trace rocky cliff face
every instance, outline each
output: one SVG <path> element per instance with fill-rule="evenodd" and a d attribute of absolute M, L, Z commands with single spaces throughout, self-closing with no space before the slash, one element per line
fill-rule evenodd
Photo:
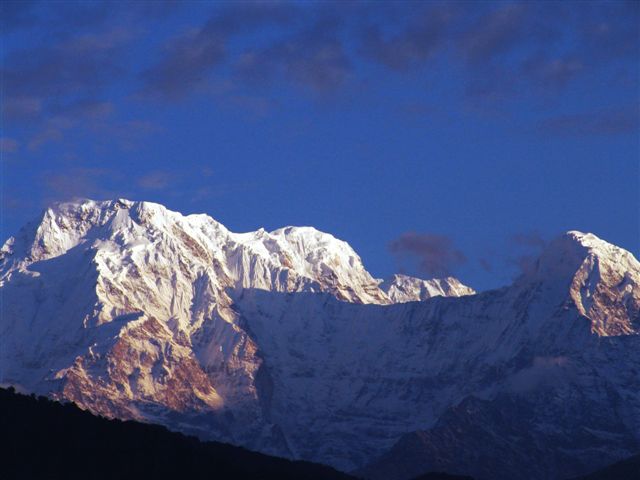
<path fill-rule="evenodd" d="M 493 415 L 469 415 L 464 429 L 455 427 L 464 415 L 450 413 L 465 404 L 482 410 L 527 399 L 524 444 L 540 449 L 559 435 L 569 438 L 586 422 L 579 415 L 556 415 L 561 408 L 581 408 L 603 417 L 585 427 L 585 441 L 563 451 L 564 459 L 544 472 L 522 469 L 531 478 L 552 478 L 561 472 L 575 474 L 629 455 L 640 435 L 639 358 L 640 266 L 632 255 L 589 234 L 570 232 L 550 244 L 533 269 L 509 287 L 476 295 L 454 279 L 426 282 L 401 276 L 379 286 L 347 243 L 308 227 L 235 234 L 206 215 L 183 216 L 155 204 L 121 200 L 110 202 L 80 202 L 57 205 L 5 243 L 0 256 L 0 339 L 0 381 L 75 402 L 97 414 L 162 423 L 171 428 L 283 456 L 324 462 L 345 470 L 359 469 L 374 462 L 392 478 L 402 478 L 407 472 L 393 470 L 395 445 L 410 438 L 446 439 L 457 448 L 492 445 L 468 430 L 490 428 L 472 421 Z M 416 467 L 447 464 L 439 451 L 412 447 Z M 459 473 L 483 474 L 477 465 Z M 526 460 L 514 454 L 516 467 L 526 465 Z M 512 435 L 496 426 L 495 435 Z"/>

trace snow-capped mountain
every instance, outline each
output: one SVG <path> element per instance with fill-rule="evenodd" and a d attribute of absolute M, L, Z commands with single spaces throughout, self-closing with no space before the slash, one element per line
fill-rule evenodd
<path fill-rule="evenodd" d="M 83 201 L 56 205 L 4 244 L 0 258 L 0 381 L 72 401 L 98 414 L 163 423 L 170 428 L 274 454 L 326 463 L 345 470 L 359 469 L 374 477 L 376 466 L 390 478 L 404 478 L 423 467 L 454 465 L 455 460 L 406 438 L 437 439 L 442 435 L 459 448 L 481 445 L 487 452 L 496 451 L 475 421 L 492 415 L 460 415 L 466 405 L 491 411 L 498 405 L 526 402 L 527 437 L 510 452 L 501 444 L 503 458 L 512 453 L 514 468 L 522 468 L 524 478 L 555 478 L 560 474 L 578 474 L 633 454 L 640 438 L 640 266 L 632 254 L 590 235 L 571 231 L 550 244 L 532 269 L 507 288 L 476 294 L 453 279 L 423 281 L 398 276 L 380 285 L 364 268 L 358 255 L 343 241 L 308 227 L 234 234 L 207 215 L 182 216 L 157 204 L 121 200 L 105 202 Z M 543 472 L 526 468 L 535 456 L 519 455 L 522 445 L 542 451 L 554 442 L 563 447 L 563 461 Z M 413 455 L 403 464 L 397 456 L 399 446 L 408 441 Z M 584 440 L 575 444 L 560 441 L 585 426 Z M 481 468 L 468 461 L 469 472 L 483 478 Z M 591 412 L 589 422 L 575 411 Z M 495 427 L 495 435 L 514 433 Z"/>
<path fill-rule="evenodd" d="M 472 295 L 476 293 L 472 288 L 464 285 L 457 279 L 453 277 L 437 278 L 426 280 L 400 274 L 395 274 L 380 283 L 380 287 L 387 295 L 393 303 L 404 303 L 414 301 L 423 301 L 436 296 L 455 296 Z"/>

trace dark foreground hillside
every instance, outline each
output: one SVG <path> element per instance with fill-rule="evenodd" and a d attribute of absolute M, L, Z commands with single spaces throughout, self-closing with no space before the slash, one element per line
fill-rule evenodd
<path fill-rule="evenodd" d="M 464 476 L 452 475 L 444 473 L 439 473 L 435 472 L 433 473 L 427 473 L 414 478 L 413 480 L 475 480 L 469 476 Z"/>
<path fill-rule="evenodd" d="M 0 450 L 0 479 L 98 479 L 159 479 L 166 478 L 192 480 L 197 479 L 310 479 L 345 480 L 355 478 L 326 466 L 305 462 L 294 462 L 249 451 L 245 449 L 215 442 L 201 442 L 194 438 L 172 432 L 160 426 L 106 419 L 81 410 L 72 404 L 61 404 L 45 398 L 17 394 L 11 389 L 0 389 L 0 435 L 3 446 Z"/>
<path fill-rule="evenodd" d="M 160 426 L 129 421 L 111 420 L 93 415 L 71 403 L 63 404 L 41 397 L 18 394 L 12 389 L 0 389 L 0 466 L 0 478 L 4 480 L 21 479 L 66 479 L 98 480 L 107 479 L 152 479 L 265 480 L 355 480 L 356 478 L 323 465 L 299 461 L 291 461 L 254 452 L 238 447 L 216 442 L 202 442 L 193 437 L 170 431 Z M 419 477 L 430 480 L 464 480 L 470 478 L 434 473 Z"/>

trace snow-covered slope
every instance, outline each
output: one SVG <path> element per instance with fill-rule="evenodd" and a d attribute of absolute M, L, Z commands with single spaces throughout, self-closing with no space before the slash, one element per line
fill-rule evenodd
<path fill-rule="evenodd" d="M 396 274 L 380 283 L 380 287 L 387 295 L 393 303 L 404 303 L 414 301 L 423 301 L 436 296 L 446 296 L 457 297 L 465 295 L 471 295 L 477 293 L 471 288 L 464 285 L 457 279 L 453 277 L 449 277 L 425 280 L 401 274 Z"/>
<path fill-rule="evenodd" d="M 225 286 L 232 284 L 240 288 L 259 288 L 278 291 L 327 291 L 342 299 L 359 303 L 390 303 L 386 295 L 377 288 L 377 283 L 364 268 L 360 258 L 347 243 L 311 227 L 290 227 L 270 232 L 263 230 L 241 234 L 229 232 L 225 227 L 206 215 L 182 215 L 150 202 L 131 202 L 123 199 L 110 202 L 97 202 L 89 201 L 58 204 L 46 210 L 39 225 L 29 225 L 21 231 L 18 238 L 10 238 L 2 248 L 4 259 L 3 276 L 7 274 L 9 264 L 15 270 L 33 263 L 58 257 L 81 245 L 100 255 L 105 251 L 112 264 L 112 271 L 128 272 L 138 264 L 159 263 L 166 259 L 166 266 L 176 267 L 177 256 L 183 262 L 223 268 L 220 280 Z"/>
<path fill-rule="evenodd" d="M 364 268 L 358 255 L 345 243 L 309 227 L 235 234 L 206 215 L 183 216 L 156 204 L 119 200 L 107 202 L 85 201 L 55 205 L 5 244 L 0 255 L 0 381 L 72 401 L 99 414 L 163 423 L 178 430 L 284 456 L 324 462 L 346 470 L 360 468 L 381 457 L 405 434 L 429 431 L 453 407 L 473 396 L 491 404 L 505 397 L 525 395 L 533 400 L 534 441 L 538 446 L 576 428 L 577 419 L 569 414 L 556 426 L 545 415 L 544 404 L 564 405 L 557 395 L 606 418 L 593 425 L 623 425 L 633 439 L 640 439 L 640 336 L 640 266 L 632 255 L 589 234 L 568 232 L 550 245 L 533 268 L 508 288 L 473 295 L 456 280 L 425 282 L 398 277 L 381 288 Z M 566 454 L 577 461 L 571 474 L 625 457 L 633 446 L 606 450 L 606 444 L 624 445 L 615 431 L 592 429 L 592 442 Z M 428 288 L 442 294 L 421 302 L 400 303 L 425 298 Z"/>

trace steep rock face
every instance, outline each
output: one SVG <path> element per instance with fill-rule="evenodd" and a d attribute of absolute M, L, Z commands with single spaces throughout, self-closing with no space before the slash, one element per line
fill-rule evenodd
<path fill-rule="evenodd" d="M 527 441 L 542 446 L 554 431 L 573 432 L 582 420 L 563 415 L 561 425 L 553 425 L 543 405 L 564 392 L 589 411 L 601 412 L 612 425 L 622 425 L 636 442 L 640 434 L 638 319 L 640 266 L 632 255 L 591 235 L 572 231 L 552 243 L 532 269 L 507 288 L 458 298 L 438 296 L 423 301 L 388 305 L 405 299 L 379 286 L 347 243 L 308 227 L 234 234 L 206 215 L 183 216 L 155 204 L 120 200 L 111 202 L 79 202 L 55 206 L 4 245 L 0 254 L 0 342 L 0 381 L 77 402 L 81 406 L 103 415 L 157 422 L 205 438 L 231 442 L 268 453 L 323 462 L 348 470 L 360 468 L 385 455 L 404 435 L 443 427 L 450 409 L 476 396 L 493 407 L 507 398 L 532 397 L 532 421 L 543 422 Z M 604 429 L 591 444 L 566 453 L 579 466 L 586 454 L 607 442 Z M 622 449 L 611 449 L 596 456 L 603 466 L 626 455 Z M 436 284 L 445 294 L 464 293 L 464 287 L 450 279 Z M 399 279 L 394 283 L 407 286 L 404 295 L 414 295 L 421 281 Z M 451 439 L 452 445 L 467 445 L 463 437 Z M 529 478 L 545 478 L 532 469 Z"/>
<path fill-rule="evenodd" d="M 380 283 L 380 287 L 387 295 L 393 303 L 404 303 L 414 301 L 423 301 L 436 296 L 455 297 L 466 295 L 472 295 L 476 293 L 473 289 L 464 285 L 457 279 L 453 277 L 449 277 L 425 280 L 400 274 L 396 274 Z"/>

